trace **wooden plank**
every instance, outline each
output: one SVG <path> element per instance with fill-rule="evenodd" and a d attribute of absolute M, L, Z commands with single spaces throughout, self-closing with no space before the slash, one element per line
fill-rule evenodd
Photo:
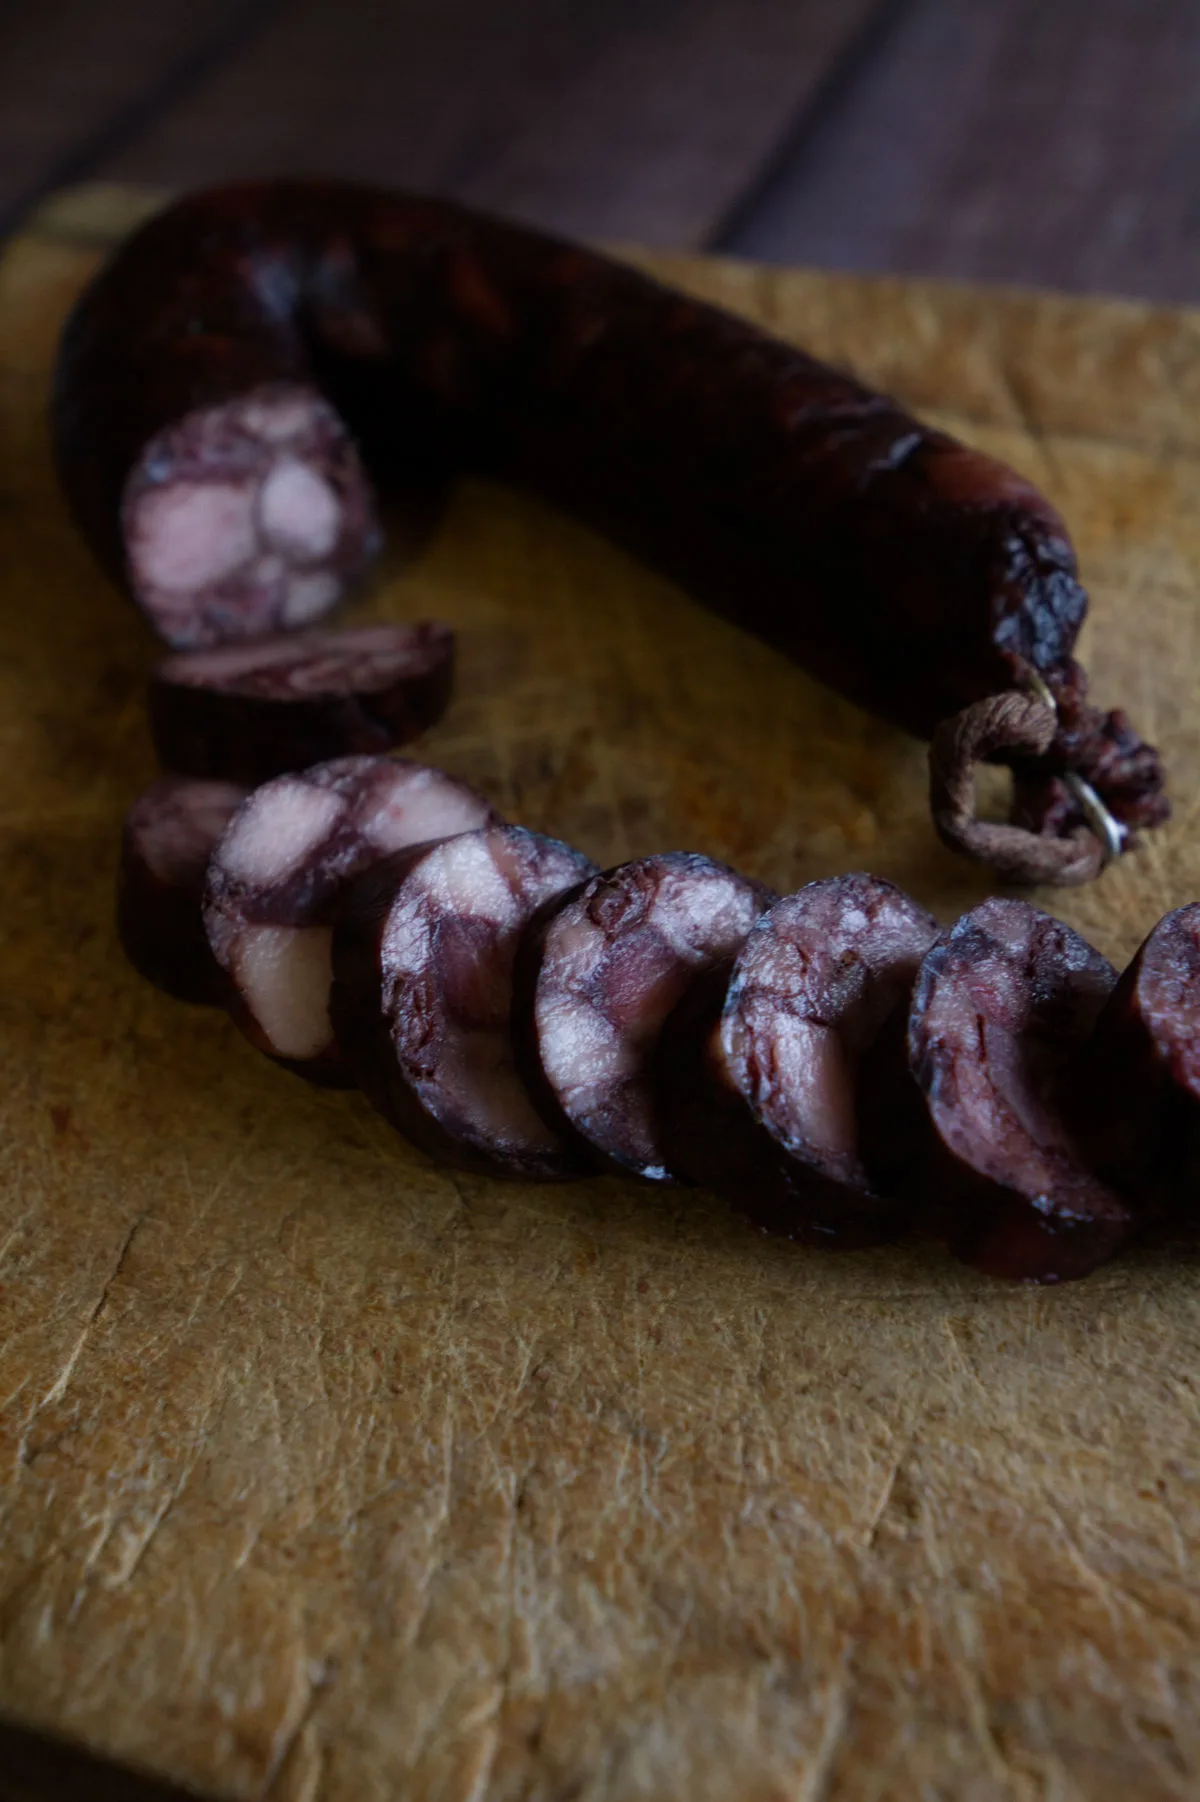
<path fill-rule="evenodd" d="M 86 175 L 93 163 L 119 146 L 125 132 L 144 130 L 159 106 L 173 103 L 267 14 L 270 0 L 105 0 L 38 0 L 35 5 L 16 2 L 0 10 L 0 236 L 42 192 Z"/>
<path fill-rule="evenodd" d="M 1195 0 L 1017 0 L 913 0 L 833 110 L 797 142 L 774 176 L 722 238 L 722 247 L 744 255 L 848 269 L 930 273 L 1184 300 L 1200 298 L 1200 9 Z"/>
<path fill-rule="evenodd" d="M 176 1781 L 248 1802 L 755 1801 L 931 1797 L 977 1802 L 1180 1802 L 1200 1785 L 1196 1708 L 1200 1614 L 1200 1303 L 1195 1250 L 1139 1248 L 1086 1283 L 1042 1292 L 987 1282 L 925 1244 L 834 1257 L 759 1238 L 706 1196 L 597 1181 L 540 1190 L 444 1172 L 411 1152 L 354 1095 L 310 1091 L 253 1053 L 221 1019 L 153 994 L 121 963 L 110 893 L 121 812 L 152 770 L 141 702 L 153 647 L 68 529 L 47 456 L 44 397 L 59 319 L 99 254 L 72 244 L 62 209 L 50 234 L 24 235 L 0 262 L 0 707 L 10 803 L 0 824 L 0 1096 L 0 1706 Z M 949 918 L 985 893 L 989 877 L 938 847 L 927 819 L 924 754 L 549 510 L 476 484 L 461 493 L 419 566 L 383 572 L 365 612 L 443 616 L 461 631 L 460 694 L 423 754 L 482 784 L 509 815 L 573 838 L 603 861 L 676 843 L 726 857 L 783 888 L 846 867 L 880 870 Z M 1087 645 L 1097 699 L 1124 703 L 1167 753 L 1180 817 L 1095 885 L 1040 898 L 1121 961 L 1156 915 L 1199 892 L 1196 732 L 1200 315 L 658 258 L 679 278 L 859 369 L 1043 483 L 1073 524 L 1096 602 Z"/>
<path fill-rule="evenodd" d="M 681 245 L 699 241 L 732 206 L 840 58 L 878 14 L 881 0 L 581 0 L 515 0 L 501 9 L 479 0 L 345 0 L 297 0 L 235 60 L 157 126 L 97 168 L 101 177 L 187 186 L 250 173 L 312 171 L 433 188 L 553 227 L 615 239 Z"/>

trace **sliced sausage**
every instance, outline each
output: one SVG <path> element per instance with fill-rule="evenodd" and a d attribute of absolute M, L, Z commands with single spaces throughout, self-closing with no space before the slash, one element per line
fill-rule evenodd
<path fill-rule="evenodd" d="M 354 878 L 401 849 L 479 827 L 493 817 L 489 804 L 465 783 L 426 765 L 383 757 L 348 757 L 277 778 L 254 791 L 233 816 L 210 861 L 203 917 L 210 945 L 227 980 L 227 1003 L 235 1023 L 258 1048 L 316 1081 L 350 1083 L 330 1021 L 331 925 L 339 899 Z"/>
<path fill-rule="evenodd" d="M 168 776 L 152 784 L 130 807 L 123 826 L 117 892 L 117 929 L 130 964 L 151 983 L 180 1000 L 219 1006 L 222 996 L 222 977 L 207 940 L 202 912 L 205 878 L 210 857 L 236 809 L 246 798 L 246 789 L 235 784 Z"/>
<path fill-rule="evenodd" d="M 661 1107 L 669 1164 L 684 1179 L 714 1190 L 765 1229 L 817 1243 L 856 1245 L 895 1236 L 901 1215 L 892 1197 L 915 1160 L 927 1124 L 922 1098 L 906 1067 L 902 1031 L 918 966 L 939 931 L 935 919 L 888 882 L 866 875 L 850 875 L 817 882 L 778 902 L 756 922 L 731 967 L 696 984 L 669 1021 L 659 1055 Z"/>
<path fill-rule="evenodd" d="M 522 930 L 536 910 L 595 871 L 587 857 L 556 840 L 497 822 L 397 860 L 353 889 L 340 909 L 334 934 L 331 1014 L 338 1043 L 367 1098 L 407 1137 L 434 1155 L 490 1174 L 548 1180 L 580 1174 L 589 1161 L 574 1140 L 546 1124 L 535 1108 L 516 1067 L 511 1029 L 513 961 Z"/>
<path fill-rule="evenodd" d="M 940 1197 L 940 1223 L 957 1254 L 992 1275 L 1051 1283 L 1084 1276 L 1116 1251 L 1134 1224 L 1130 1211 L 1087 1165 L 1066 1123 L 1060 1090 L 1070 1065 L 1100 1014 L 1117 980 L 1110 964 L 1069 927 L 1020 901 L 991 899 L 967 914 L 928 952 L 918 977 L 909 1027 L 911 1067 L 924 1092 L 944 1156 L 930 1171 L 930 1190 Z"/>
<path fill-rule="evenodd" d="M 278 775 L 343 755 L 379 753 L 410 741 L 441 717 L 451 694 L 455 640 L 451 629 L 432 621 L 407 625 L 377 625 L 339 631 L 313 631 L 176 654 L 165 659 L 153 676 L 148 695 L 151 734 L 162 765 L 180 773 L 257 785 Z"/>
<path fill-rule="evenodd" d="M 1200 904 L 1193 903 L 1168 913 L 1148 935 L 1111 996 L 1074 1072 L 1071 1088 L 1072 1118 L 1099 1171 L 1148 1218 L 1194 1227 L 1200 1224 Z"/>
<path fill-rule="evenodd" d="M 594 877 L 545 915 L 527 941 L 518 975 L 516 1031 L 531 1089 L 549 1120 L 565 1123 L 615 1169 L 653 1181 L 670 1180 L 654 1098 L 653 1060 L 659 1032 L 690 981 L 705 969 L 732 955 L 772 896 L 762 886 L 705 857 L 686 853 L 670 853 L 632 861 Z"/>

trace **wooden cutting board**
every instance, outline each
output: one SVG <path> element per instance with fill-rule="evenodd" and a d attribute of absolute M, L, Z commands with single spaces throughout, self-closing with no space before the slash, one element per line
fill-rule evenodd
<path fill-rule="evenodd" d="M 89 190 L 51 206 L 0 262 L 0 733 L 4 745 L 2 1019 L 0 1709 L 216 1793 L 291 1802 L 725 1802 L 1185 1798 L 1200 1784 L 1200 1273 L 1195 1256 L 1136 1253 L 1072 1289 L 996 1285 L 925 1248 L 836 1257 L 761 1240 L 708 1198 L 606 1182 L 528 1189 L 446 1173 L 407 1149 L 357 1097 L 313 1091 L 260 1058 L 219 1018 L 160 998 L 122 964 L 110 917 L 118 822 L 153 770 L 141 703 L 153 646 L 67 527 L 48 466 L 43 404 L 61 315 L 138 198 Z M 424 750 L 526 824 L 575 840 L 602 863 L 669 846 L 711 852 L 784 889 L 826 873 L 865 867 L 898 880 L 947 920 L 987 892 L 987 876 L 939 849 L 925 813 L 923 748 L 869 720 L 593 537 L 531 502 L 479 486 L 464 489 L 418 568 L 386 568 L 367 612 L 450 619 L 462 635 L 460 698 Z M 1095 600 L 1085 648 L 1098 696 L 1124 705 L 1170 757 L 1176 821 L 1090 889 L 1041 898 L 1120 960 L 1164 910 L 1200 893 L 1197 587 L 1200 583 L 1200 314 L 657 258 L 654 266 L 853 367 L 1042 483 L 1073 523 Z"/>

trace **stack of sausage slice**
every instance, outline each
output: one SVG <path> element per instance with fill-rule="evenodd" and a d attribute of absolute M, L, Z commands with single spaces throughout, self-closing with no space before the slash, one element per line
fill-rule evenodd
<path fill-rule="evenodd" d="M 181 999 L 221 1003 L 255 1046 L 312 1081 L 357 1086 L 391 1123 L 434 1156 L 493 1175 L 555 1180 L 603 1170 L 713 1189 L 763 1229 L 814 1244 L 857 1247 L 932 1228 L 964 1259 L 995 1275 L 1054 1282 L 1088 1274 L 1143 1222 L 1177 1214 L 1195 1158 L 1200 1069 L 1189 1032 L 1200 1002 L 1200 904 L 1166 917 L 1123 978 L 1071 929 L 1021 901 L 989 899 L 947 930 L 890 883 L 862 873 L 816 882 L 785 898 L 696 853 L 661 853 L 599 873 L 580 851 L 505 821 L 465 783 L 423 763 L 353 751 L 246 786 L 225 778 L 272 767 L 260 747 L 272 740 L 354 746 L 363 686 L 395 694 L 396 644 L 377 637 L 319 633 L 272 648 L 171 659 L 156 684 L 185 682 L 201 776 L 167 775 L 135 802 L 125 824 L 118 913 L 123 944 L 138 969 Z M 439 635 L 423 627 L 422 656 Z"/>

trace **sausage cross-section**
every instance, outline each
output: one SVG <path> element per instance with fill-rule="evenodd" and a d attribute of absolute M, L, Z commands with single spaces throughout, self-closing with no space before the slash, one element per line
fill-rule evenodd
<path fill-rule="evenodd" d="M 911 1068 L 924 1091 L 943 1155 L 930 1165 L 929 1182 L 941 1223 L 956 1253 L 990 1274 L 1052 1283 L 1084 1276 L 1116 1251 L 1135 1224 L 1129 1208 L 1094 1174 L 1068 1125 L 1061 1090 L 1116 981 L 1111 965 L 1072 929 L 1021 901 L 992 899 L 967 913 L 930 948 L 918 977 L 909 1026 Z"/>
<path fill-rule="evenodd" d="M 161 764 L 178 773 L 257 785 L 281 774 L 345 755 L 380 753 L 409 742 L 440 718 L 450 697 L 454 657 L 454 633 L 433 621 L 407 625 L 382 624 L 338 631 L 316 630 L 170 655 L 157 668 L 147 692 L 151 733 Z"/>
<path fill-rule="evenodd" d="M 662 1026 L 692 979 L 734 953 L 771 896 L 762 886 L 701 855 L 670 852 L 633 861 L 594 877 L 566 897 L 536 924 L 523 949 L 514 1020 L 533 1092 L 550 1120 L 565 1123 L 614 1169 L 652 1181 L 671 1180 L 655 1098 L 654 1055 Z"/>
<path fill-rule="evenodd" d="M 353 443 L 335 410 L 309 388 L 280 382 L 257 385 L 248 395 L 172 417 L 148 440 L 123 489 L 121 519 L 131 581 L 144 606 L 169 642 L 187 646 L 303 626 L 327 613 L 346 587 L 359 577 L 380 543 L 372 496 Z"/>
<path fill-rule="evenodd" d="M 578 1144 L 540 1118 L 517 1071 L 511 1027 L 513 962 L 522 930 L 536 910 L 593 873 L 591 861 L 566 845 L 515 826 L 493 823 L 407 857 L 364 878 L 342 904 L 334 933 L 331 1015 L 339 1046 L 367 1098 L 406 1136 L 435 1156 L 491 1174 L 541 1180 L 579 1175 L 589 1162 Z"/>
<path fill-rule="evenodd" d="M 1161 766 L 1121 714 L 1096 711 L 1073 651 L 1087 605 L 1067 531 L 1054 509 L 1022 476 L 917 420 L 900 405 L 744 321 L 589 250 L 445 203 L 335 181 L 249 183 L 187 197 L 135 232 L 80 300 L 64 333 L 54 388 L 54 441 L 63 487 L 85 536 L 171 644 L 185 649 L 315 622 L 357 578 L 376 545 L 373 497 L 351 437 L 372 463 L 420 471 L 472 470 L 531 490 L 596 526 L 872 712 L 924 738 L 986 700 L 1041 683 L 1050 704 L 1009 743 L 995 721 L 954 745 L 980 744 L 1018 770 L 1017 812 L 1030 843 L 1087 831 L 1087 805 L 1064 777 L 1083 779 L 1127 833 L 1165 817 Z M 983 854 L 948 806 L 941 829 Z"/>
<path fill-rule="evenodd" d="M 817 1244 L 858 1245 L 897 1235 L 902 1217 L 890 1198 L 917 1157 L 924 1121 L 922 1098 L 905 1065 L 902 1034 L 917 968 L 939 930 L 934 919 L 891 884 L 865 874 L 818 881 L 775 903 L 753 927 L 732 966 L 695 985 L 670 1020 L 660 1050 L 663 1125 L 669 1162 L 678 1175 L 719 1193 L 763 1228 Z"/>
<path fill-rule="evenodd" d="M 210 945 L 226 979 L 226 999 L 232 1018 L 254 1045 L 315 1081 L 350 1084 L 329 1016 L 332 924 L 339 900 L 354 879 L 395 852 L 483 825 L 493 816 L 489 804 L 466 784 L 428 766 L 385 757 L 348 757 L 277 778 L 253 791 L 232 817 L 209 862 L 203 917 Z"/>
<path fill-rule="evenodd" d="M 1200 904 L 1193 903 L 1167 913 L 1146 938 L 1112 994 L 1076 1067 L 1071 1093 L 1072 1117 L 1099 1170 L 1149 1217 L 1194 1230 L 1200 1223 Z"/>
<path fill-rule="evenodd" d="M 179 1000 L 218 1006 L 222 999 L 221 973 L 208 942 L 201 913 L 208 862 L 231 817 L 246 797 L 246 790 L 236 784 L 168 776 L 152 784 L 130 807 L 123 826 L 117 892 L 117 929 L 129 962 L 151 983 Z"/>

